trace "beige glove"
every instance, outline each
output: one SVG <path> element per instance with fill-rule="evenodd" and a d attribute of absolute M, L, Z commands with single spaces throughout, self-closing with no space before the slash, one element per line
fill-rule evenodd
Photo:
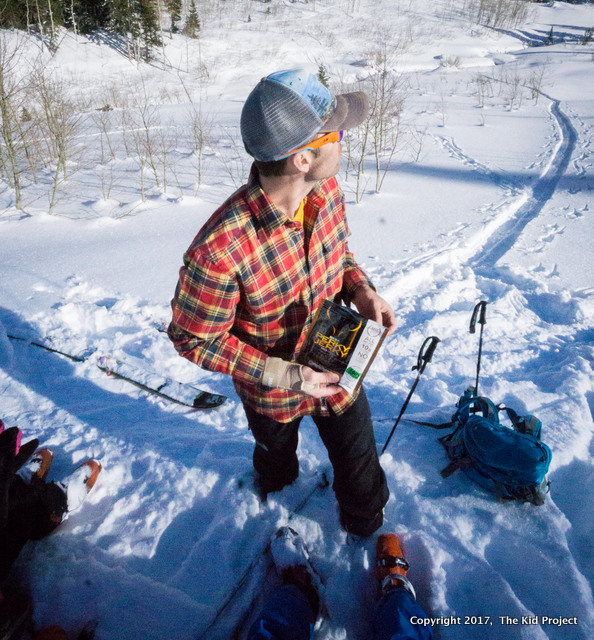
<path fill-rule="evenodd" d="M 302 373 L 303 365 L 286 361 L 276 357 L 269 357 L 267 358 L 261 382 L 267 387 L 287 389 L 297 392 L 302 392 L 311 395 L 316 393 L 320 385 L 305 381 Z"/>

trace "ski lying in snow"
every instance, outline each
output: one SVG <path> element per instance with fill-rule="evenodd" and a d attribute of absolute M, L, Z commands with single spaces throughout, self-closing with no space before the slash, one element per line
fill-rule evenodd
<path fill-rule="evenodd" d="M 96 366 L 110 375 L 120 378 L 148 392 L 177 403 L 197 409 L 203 409 L 216 408 L 225 402 L 226 396 L 202 390 L 188 384 L 175 381 L 152 372 L 147 372 L 112 357 L 102 356 L 97 359 Z"/>
<path fill-rule="evenodd" d="M 196 640 L 230 639 L 234 640 L 243 637 L 240 634 L 251 616 L 259 601 L 262 587 L 270 575 L 271 568 L 268 563 L 262 570 L 264 562 L 269 555 L 271 543 L 270 539 L 263 549 L 252 560 L 243 572 L 241 576 L 224 601 L 218 608 L 211 621 L 200 634 Z M 318 471 L 316 481 L 313 487 L 309 489 L 301 500 L 289 513 L 285 520 L 286 525 L 304 509 L 312 497 L 329 486 L 329 482 L 326 473 Z M 225 614 L 230 614 L 238 595 L 244 593 L 248 591 L 251 595 L 248 603 L 241 611 L 231 633 L 226 629 L 220 629 L 217 636 L 217 630 Z"/>
<path fill-rule="evenodd" d="M 181 383 L 155 373 L 131 365 L 109 356 L 95 356 L 95 349 L 90 349 L 77 353 L 72 353 L 59 349 L 47 342 L 40 342 L 13 335 L 7 334 L 8 338 L 26 343 L 63 356 L 73 361 L 80 362 L 93 361 L 98 368 L 107 373 L 130 383 L 149 393 L 156 395 L 172 402 L 196 409 L 209 409 L 218 407 L 225 402 L 226 396 L 199 389 L 189 384 Z"/>
<path fill-rule="evenodd" d="M 262 572 L 253 572 L 257 575 L 252 581 L 252 596 L 249 603 L 229 635 L 229 640 L 246 640 L 249 631 L 261 610 L 266 596 L 271 591 L 279 587 L 281 583 L 278 578 L 271 555 L 269 542 L 260 560 L 266 565 Z M 330 617 L 325 598 L 325 583 L 310 558 L 308 568 L 317 584 L 317 591 L 320 598 L 320 606 L 314 629 L 316 637 L 320 637 L 324 632 L 330 621 Z"/>

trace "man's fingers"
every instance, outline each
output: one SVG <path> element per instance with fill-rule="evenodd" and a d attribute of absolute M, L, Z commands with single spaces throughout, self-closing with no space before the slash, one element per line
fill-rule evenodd
<path fill-rule="evenodd" d="M 306 366 L 302 366 L 302 373 L 303 380 L 302 385 L 302 392 L 314 397 L 319 398 L 327 397 L 338 393 L 342 390 L 336 383 L 341 379 L 338 374 L 331 372 L 318 372 Z"/>
<path fill-rule="evenodd" d="M 309 383 L 326 385 L 329 384 L 334 384 L 340 381 L 340 377 L 337 373 L 331 372 L 318 372 L 306 366 L 302 366 L 302 375 L 304 380 Z"/>
<path fill-rule="evenodd" d="M 307 395 L 317 398 L 323 398 L 331 396 L 342 391 L 341 387 L 334 385 L 315 384 L 303 381 L 301 391 Z"/>
<path fill-rule="evenodd" d="M 340 377 L 338 374 L 330 372 L 316 372 L 315 376 L 320 378 L 315 380 L 318 384 L 327 385 L 334 385 L 340 381 Z"/>
<path fill-rule="evenodd" d="M 386 317 L 383 325 L 388 328 L 388 337 L 396 330 L 397 326 L 397 322 L 394 314 L 391 309 L 386 313 Z"/>

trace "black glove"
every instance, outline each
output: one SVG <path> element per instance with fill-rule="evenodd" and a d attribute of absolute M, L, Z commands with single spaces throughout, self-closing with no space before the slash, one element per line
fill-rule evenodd
<path fill-rule="evenodd" d="M 0 531 L 4 529 L 9 508 L 9 490 L 18 469 L 27 461 L 37 448 L 39 443 L 38 439 L 34 439 L 21 446 L 22 432 L 17 427 L 13 427 L 0 432 Z"/>

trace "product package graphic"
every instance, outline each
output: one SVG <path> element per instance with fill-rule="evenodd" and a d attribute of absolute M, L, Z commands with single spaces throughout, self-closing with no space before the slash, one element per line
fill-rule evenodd
<path fill-rule="evenodd" d="M 363 380 L 389 329 L 374 321 L 366 319 L 354 310 L 337 304 L 330 300 L 325 300 L 319 308 L 297 361 L 319 371 L 332 371 L 342 376 L 339 385 L 350 393 L 355 392 Z"/>

